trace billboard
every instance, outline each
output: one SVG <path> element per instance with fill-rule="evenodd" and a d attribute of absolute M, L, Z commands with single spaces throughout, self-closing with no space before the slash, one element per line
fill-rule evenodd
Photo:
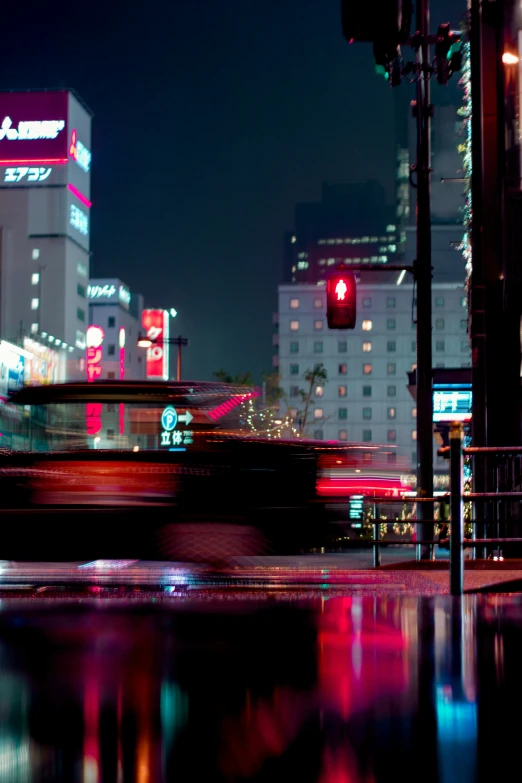
<path fill-rule="evenodd" d="M 55 383 L 60 380 L 60 358 L 58 353 L 46 346 L 41 344 L 30 338 L 24 337 L 24 349 L 30 354 L 30 358 L 26 359 L 25 368 L 25 383 L 32 385 L 41 385 Z"/>
<path fill-rule="evenodd" d="M 142 315 L 142 325 L 145 331 L 146 337 L 152 341 L 152 345 L 147 349 L 146 372 L 146 377 L 152 379 L 169 380 L 169 346 L 168 342 L 169 332 L 169 315 L 168 311 L 157 309 L 145 309 Z"/>
<path fill-rule="evenodd" d="M 21 348 L 5 341 L 0 341 L 0 395 L 5 397 L 12 392 L 20 388 L 24 385 L 25 371 L 25 362 L 30 358 L 30 354 Z"/>
<path fill-rule="evenodd" d="M 458 421 L 467 422 L 471 420 L 472 414 L 472 390 L 461 388 L 440 388 L 434 387 L 433 396 L 433 422 L 447 422 Z"/>
<path fill-rule="evenodd" d="M 0 165 L 33 166 L 37 164 L 41 166 L 66 163 L 68 159 L 68 131 L 67 127 L 68 91 L 50 91 L 48 92 L 2 92 L 0 100 Z"/>

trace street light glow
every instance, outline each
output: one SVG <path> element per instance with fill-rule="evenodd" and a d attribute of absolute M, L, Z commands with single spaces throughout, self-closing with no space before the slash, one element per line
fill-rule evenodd
<path fill-rule="evenodd" d="M 152 346 L 152 342 L 149 338 L 145 337 L 143 338 L 139 338 L 138 343 L 138 347 L 145 348 L 149 348 Z"/>
<path fill-rule="evenodd" d="M 507 51 L 502 54 L 502 62 L 506 65 L 514 65 L 518 63 L 520 59 L 519 56 L 512 52 Z"/>

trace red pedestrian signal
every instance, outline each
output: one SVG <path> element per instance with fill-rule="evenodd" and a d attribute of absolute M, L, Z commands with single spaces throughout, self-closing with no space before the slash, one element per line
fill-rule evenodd
<path fill-rule="evenodd" d="M 356 320 L 356 284 L 355 275 L 351 272 L 340 272 L 331 276 L 327 281 L 327 320 L 329 329 L 351 329 L 355 328 Z"/>

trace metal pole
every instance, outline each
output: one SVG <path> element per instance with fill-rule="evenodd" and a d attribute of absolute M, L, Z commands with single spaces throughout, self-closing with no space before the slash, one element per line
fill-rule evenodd
<path fill-rule="evenodd" d="M 450 593 L 455 596 L 462 595 L 464 584 L 463 519 L 463 506 L 462 501 L 463 481 L 462 426 L 460 422 L 452 422 L 450 430 L 450 474 L 451 508 L 450 562 Z"/>
<path fill-rule="evenodd" d="M 373 558 L 373 564 L 375 568 L 379 567 L 381 564 L 381 552 L 379 544 L 377 543 L 374 543 Z M 377 542 L 380 538 L 380 524 L 378 520 L 374 520 L 374 538 L 375 542 Z"/>
<path fill-rule="evenodd" d="M 416 8 L 417 20 L 417 29 L 420 35 L 420 42 L 417 52 L 418 71 L 416 112 L 417 126 L 417 160 L 416 164 L 417 182 L 417 257 L 414 266 L 417 288 L 417 495 L 427 497 L 433 497 L 433 413 L 432 388 L 432 292 L 430 186 L 431 164 L 430 143 L 430 118 L 431 114 L 429 73 L 423 69 L 430 61 L 430 47 L 427 41 L 429 33 L 429 0 L 417 0 Z M 423 520 L 433 520 L 434 511 L 433 503 L 422 503 L 416 528 L 418 540 L 433 540 L 433 523 Z M 416 546 L 417 560 L 431 558 L 433 545 L 425 544 Z"/>
<path fill-rule="evenodd" d="M 177 381 L 181 381 L 182 365 L 182 338 L 180 335 L 177 339 Z"/>

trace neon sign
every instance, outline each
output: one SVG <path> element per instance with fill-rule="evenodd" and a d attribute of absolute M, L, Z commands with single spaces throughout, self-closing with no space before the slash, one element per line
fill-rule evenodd
<path fill-rule="evenodd" d="M 71 135 L 71 141 L 69 149 L 69 155 L 80 167 L 85 173 L 89 172 L 92 158 L 91 152 L 77 138 L 77 133 L 76 129 L 73 129 Z"/>
<path fill-rule="evenodd" d="M 105 336 L 104 331 L 101 327 L 93 325 L 88 327 L 87 332 L 86 367 L 87 378 L 88 382 L 92 382 L 101 376 L 102 370 L 101 364 L 103 352 L 102 351 L 102 344 Z"/>
<path fill-rule="evenodd" d="M 70 210 L 70 225 L 82 234 L 82 235 L 87 236 L 89 231 L 89 216 L 85 213 L 75 205 L 71 203 Z"/>
<path fill-rule="evenodd" d="M 147 336 L 154 344 L 147 349 L 146 372 L 146 378 L 159 378 L 164 380 L 168 380 L 169 374 L 169 348 L 168 344 L 169 328 L 169 315 L 167 311 L 148 309 L 143 311 L 142 318 L 142 325 L 145 330 Z"/>
<path fill-rule="evenodd" d="M 13 123 L 10 117 L 6 116 L 2 122 L 0 128 L 0 141 L 5 138 L 10 141 L 23 140 L 56 139 L 58 135 L 65 127 L 65 120 L 20 121 L 17 128 L 13 127 Z"/>
<path fill-rule="evenodd" d="M 88 208 L 92 207 L 92 202 L 78 190 L 75 186 L 68 182 L 67 188 Z"/>
<path fill-rule="evenodd" d="M 40 167 L 18 167 L 14 168 L 7 168 L 4 175 L 4 182 L 19 182 L 27 177 L 27 182 L 41 182 L 46 180 L 52 172 L 52 168 Z"/>
<path fill-rule="evenodd" d="M 88 297 L 92 299 L 103 298 L 110 298 L 116 294 L 116 288 L 114 285 L 106 284 L 102 286 L 98 285 L 88 285 Z"/>
<path fill-rule="evenodd" d="M 128 308 L 131 300 L 131 292 L 122 285 L 120 284 L 118 293 L 120 301 Z"/>

